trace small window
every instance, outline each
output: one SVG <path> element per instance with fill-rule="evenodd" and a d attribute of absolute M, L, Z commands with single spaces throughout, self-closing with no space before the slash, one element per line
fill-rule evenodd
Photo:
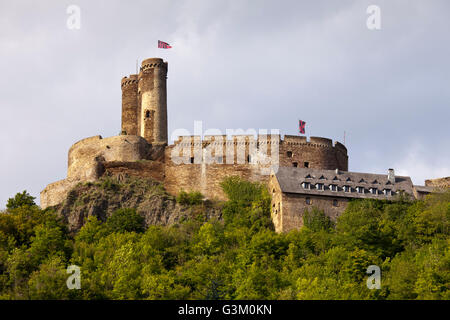
<path fill-rule="evenodd" d="M 293 162 L 293 167 L 298 167 L 298 163 L 297 162 Z"/>
<path fill-rule="evenodd" d="M 193 164 L 194 162 L 194 157 L 191 157 L 190 159 L 190 163 Z"/>
<path fill-rule="evenodd" d="M 344 192 L 348 192 L 347 193 L 351 192 L 351 187 L 349 186 L 344 186 Z"/>
<path fill-rule="evenodd" d="M 392 191 L 389 189 L 384 189 L 384 194 L 387 196 L 391 196 L 392 195 Z"/>
<path fill-rule="evenodd" d="M 360 186 L 356 188 L 358 193 L 364 193 L 364 187 L 360 187 Z"/>
<path fill-rule="evenodd" d="M 322 174 L 321 177 L 320 176 L 319 180 L 325 180 L 326 179 Z"/>
<path fill-rule="evenodd" d="M 330 190 L 334 192 L 338 191 L 337 190 L 337 185 L 336 185 L 333 184 L 329 186 Z"/>
<path fill-rule="evenodd" d="M 333 206 L 337 207 L 338 205 L 338 200 L 334 199 L 333 202 Z"/>
<path fill-rule="evenodd" d="M 290 158 L 292 157 L 292 151 L 287 151 L 287 157 Z"/>
<path fill-rule="evenodd" d="M 377 190 L 378 192 L 377 188 L 371 188 L 371 193 L 376 195 L 378 193 Z"/>
<path fill-rule="evenodd" d="M 310 189 L 310 183 L 308 182 L 303 182 L 302 185 L 303 188 L 306 189 Z"/>
<path fill-rule="evenodd" d="M 251 157 L 249 154 L 247 157 L 247 162 L 250 163 L 251 163 Z"/>
<path fill-rule="evenodd" d="M 150 118 L 150 112 L 148 109 L 145 113 L 145 118 Z"/>
<path fill-rule="evenodd" d="M 311 198 L 307 197 L 305 200 L 305 202 L 307 205 L 311 205 Z"/>
<path fill-rule="evenodd" d="M 219 156 L 215 159 L 217 159 L 217 163 L 220 164 L 224 163 L 223 162 L 223 156 Z"/>
<path fill-rule="evenodd" d="M 316 186 L 317 190 L 322 191 L 324 190 L 324 185 L 321 183 L 317 183 Z"/>
<path fill-rule="evenodd" d="M 305 168 L 309 168 L 309 162 L 304 162 L 304 166 Z"/>

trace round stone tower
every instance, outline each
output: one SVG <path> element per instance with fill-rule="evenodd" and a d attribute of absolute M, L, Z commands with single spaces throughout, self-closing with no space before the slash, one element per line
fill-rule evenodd
<path fill-rule="evenodd" d="M 138 101 L 140 105 L 138 112 L 138 134 L 146 139 L 149 143 L 156 144 L 167 144 L 168 140 L 167 117 L 167 91 L 166 84 L 168 64 L 159 58 L 151 58 L 143 61 L 138 78 Z"/>
<path fill-rule="evenodd" d="M 139 108 L 138 99 L 138 75 L 131 75 L 128 77 L 124 77 L 121 82 L 122 96 L 122 117 L 121 132 L 130 135 L 139 135 L 138 130 L 138 112 Z"/>

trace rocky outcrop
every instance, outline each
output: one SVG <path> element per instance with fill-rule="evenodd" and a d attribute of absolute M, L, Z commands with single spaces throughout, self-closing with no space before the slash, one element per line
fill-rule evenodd
<path fill-rule="evenodd" d="M 207 201 L 200 205 L 192 206 L 181 205 L 177 203 L 174 197 L 167 194 L 164 189 L 162 184 L 152 179 L 145 179 L 134 177 L 122 177 L 120 182 L 115 176 L 106 175 L 94 182 L 80 182 L 71 189 L 62 203 L 54 207 L 57 213 L 62 216 L 69 228 L 73 232 L 79 230 L 84 224 L 89 216 L 96 216 L 99 220 L 104 221 L 116 210 L 120 208 L 135 208 L 138 213 L 144 217 L 146 226 L 153 225 L 169 225 L 194 217 L 199 217 L 206 220 L 214 218 L 221 219 L 221 205 Z"/>

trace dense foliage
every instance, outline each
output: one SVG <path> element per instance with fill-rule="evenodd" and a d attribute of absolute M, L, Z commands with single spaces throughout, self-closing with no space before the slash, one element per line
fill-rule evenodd
<path fill-rule="evenodd" d="M 222 221 L 205 221 L 194 219 L 168 227 L 154 226 L 144 230 L 142 218 L 132 209 L 117 210 L 104 224 L 92 216 L 76 236 L 71 236 L 64 225 L 52 211 L 39 209 L 25 191 L 8 202 L 8 209 L 0 215 L 0 298 L 5 299 L 450 299 L 450 253 L 449 244 L 450 192 L 432 195 L 425 200 L 411 202 L 404 199 L 394 202 L 368 200 L 352 202 L 335 224 L 320 211 L 314 210 L 305 213 L 305 226 L 300 230 L 280 235 L 274 232 L 270 217 L 270 196 L 262 185 L 231 178 L 221 184 L 230 200 L 224 205 Z M 382 269 L 380 290 L 369 290 L 366 285 L 368 265 L 377 265 Z M 81 290 L 69 290 L 65 284 L 68 276 L 66 269 L 71 264 L 81 268 Z M 201 210 L 203 204 L 198 195 L 186 195 L 184 200 Z"/>

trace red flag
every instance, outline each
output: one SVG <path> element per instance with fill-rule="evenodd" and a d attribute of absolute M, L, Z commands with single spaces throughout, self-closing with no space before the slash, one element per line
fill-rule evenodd
<path fill-rule="evenodd" d="M 172 48 L 168 43 L 158 40 L 158 48 L 169 49 L 167 48 Z"/>
<path fill-rule="evenodd" d="M 299 120 L 299 133 L 301 134 L 305 134 L 305 128 L 306 122 L 305 122 L 301 120 Z"/>

